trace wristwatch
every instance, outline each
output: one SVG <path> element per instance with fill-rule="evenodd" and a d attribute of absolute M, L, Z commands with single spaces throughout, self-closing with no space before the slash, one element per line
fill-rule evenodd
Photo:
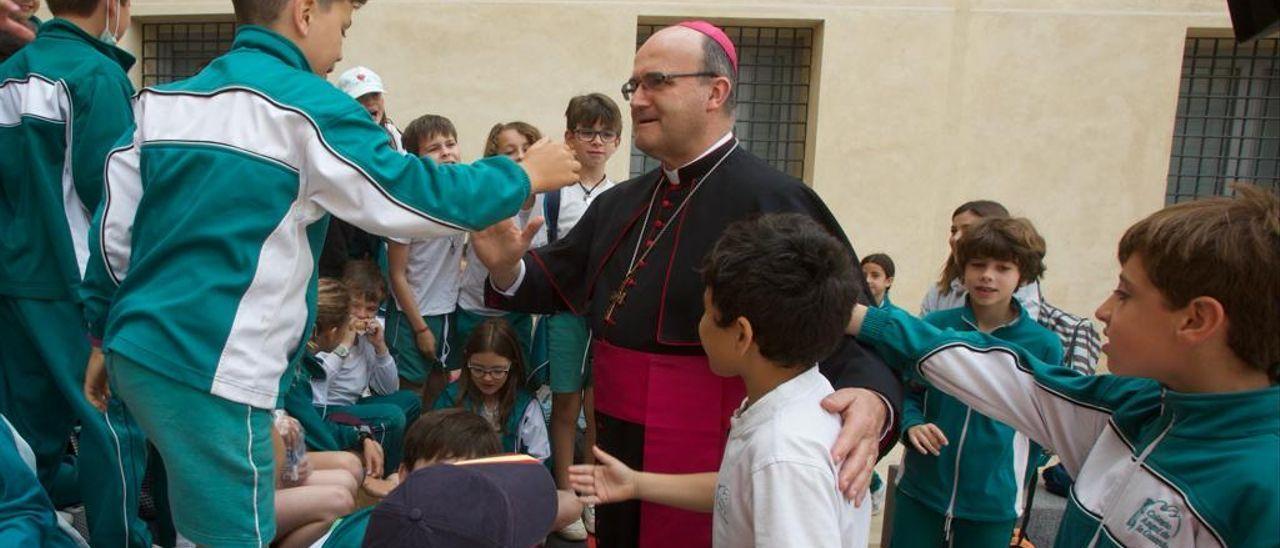
<path fill-rule="evenodd" d="M 373 439 L 372 430 L 368 425 L 361 425 L 357 426 L 358 433 L 357 438 L 357 442 L 362 442 L 366 439 Z"/>
<path fill-rule="evenodd" d="M 350 349 L 344 344 L 339 344 L 335 349 L 334 347 L 333 353 L 339 357 L 344 359 L 348 357 L 350 353 Z"/>

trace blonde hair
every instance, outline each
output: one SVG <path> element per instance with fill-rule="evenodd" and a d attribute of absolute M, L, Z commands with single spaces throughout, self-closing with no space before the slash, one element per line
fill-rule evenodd
<path fill-rule="evenodd" d="M 341 281 L 331 278 L 320 278 L 317 287 L 315 327 L 317 332 L 344 325 L 347 321 L 349 300 L 349 294 L 345 286 Z"/>
<path fill-rule="evenodd" d="M 503 131 L 510 130 L 514 130 L 525 138 L 528 142 L 531 145 L 542 138 L 541 132 L 534 126 L 525 122 L 519 121 L 511 121 L 513 122 L 495 124 L 491 129 L 487 137 L 483 155 L 484 157 L 499 156 L 498 143 L 499 136 Z"/>

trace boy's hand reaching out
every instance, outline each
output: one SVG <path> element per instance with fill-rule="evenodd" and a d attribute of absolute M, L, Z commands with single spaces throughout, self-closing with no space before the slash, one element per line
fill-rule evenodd
<path fill-rule="evenodd" d="M 596 504 L 623 501 L 639 498 L 639 473 L 631 469 L 617 459 L 597 447 L 592 448 L 598 465 L 574 465 L 569 467 L 569 477 L 571 486 L 579 495 L 579 500 L 585 504 Z"/>

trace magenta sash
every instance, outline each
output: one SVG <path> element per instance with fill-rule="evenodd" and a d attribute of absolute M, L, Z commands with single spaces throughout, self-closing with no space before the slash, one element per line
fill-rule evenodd
<path fill-rule="evenodd" d="M 727 438 L 730 416 L 745 397 L 745 388 L 740 378 L 724 378 L 716 375 L 710 370 L 706 356 L 683 356 L 640 352 L 614 346 L 599 339 L 593 339 L 594 360 L 593 369 L 596 409 L 604 414 L 645 426 L 644 471 L 664 473 L 694 473 L 718 470 Z M 711 546 L 711 514 L 690 512 L 656 504 L 642 503 L 639 547 L 669 548 L 676 546 Z"/>

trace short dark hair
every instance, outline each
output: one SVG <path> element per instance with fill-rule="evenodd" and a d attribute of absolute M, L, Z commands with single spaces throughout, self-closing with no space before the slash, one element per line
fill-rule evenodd
<path fill-rule="evenodd" d="M 102 0 L 47 0 L 47 4 L 50 12 L 56 16 L 66 15 L 89 16 L 95 11 Z M 121 0 L 121 5 L 127 5 L 130 0 Z"/>
<path fill-rule="evenodd" d="M 736 108 L 737 97 L 736 90 L 738 83 L 738 76 L 737 71 L 724 48 L 719 43 L 707 36 L 703 36 L 703 71 L 712 73 L 727 78 L 730 84 L 730 89 L 723 108 L 726 112 L 732 113 Z"/>
<path fill-rule="evenodd" d="M 622 117 L 619 107 L 612 99 L 602 93 L 592 93 L 574 97 L 570 100 L 565 113 L 566 119 L 566 127 L 570 132 L 580 127 L 590 127 L 598 123 L 605 129 L 620 132 L 622 127 Z"/>
<path fill-rule="evenodd" d="M 419 117 L 410 122 L 402 134 L 402 146 L 409 153 L 416 156 L 420 155 L 419 148 L 433 138 L 440 135 L 457 139 L 458 134 L 454 125 L 448 118 L 438 115 L 428 114 Z"/>
<path fill-rule="evenodd" d="M 1045 271 L 1044 259 L 1046 252 L 1046 243 L 1030 221 L 1024 218 L 1006 218 L 994 217 L 985 219 L 965 231 L 955 246 L 954 261 L 962 274 L 968 261 L 980 259 L 991 259 L 1014 262 L 1017 266 L 1020 276 L 1020 286 L 1039 280 Z"/>
<path fill-rule="evenodd" d="M 501 441 L 491 425 L 483 417 L 464 409 L 454 407 L 435 410 L 423 414 L 406 430 L 403 446 L 403 464 L 411 471 L 419 460 L 434 462 L 449 459 L 472 459 L 502 453 Z"/>
<path fill-rule="evenodd" d="M 883 270 L 887 278 L 893 278 L 895 275 L 895 265 L 892 259 L 887 254 L 881 253 L 877 253 L 866 256 L 859 262 L 863 266 L 870 264 L 876 264 Z"/>
<path fill-rule="evenodd" d="M 1000 203 L 992 200 L 974 200 L 962 204 L 953 211 L 952 218 L 966 212 L 971 213 L 976 216 L 981 218 L 1006 217 L 1010 216 L 1008 209 Z"/>
<path fill-rule="evenodd" d="M 756 343 L 765 358 L 781 366 L 809 366 L 831 354 L 841 341 L 855 301 L 861 290 L 860 275 L 855 277 L 850 250 L 814 220 L 802 214 L 767 214 L 753 220 L 735 222 L 726 229 L 706 259 L 702 272 L 703 281 L 719 314 L 714 321 L 724 328 L 740 317 L 747 319 L 752 325 Z"/>
<path fill-rule="evenodd" d="M 266 26 L 275 22 L 284 8 L 290 0 L 232 0 L 234 12 L 238 23 Z M 347 1 L 357 10 L 369 0 L 316 0 L 322 9 L 328 9 L 334 1 Z"/>

